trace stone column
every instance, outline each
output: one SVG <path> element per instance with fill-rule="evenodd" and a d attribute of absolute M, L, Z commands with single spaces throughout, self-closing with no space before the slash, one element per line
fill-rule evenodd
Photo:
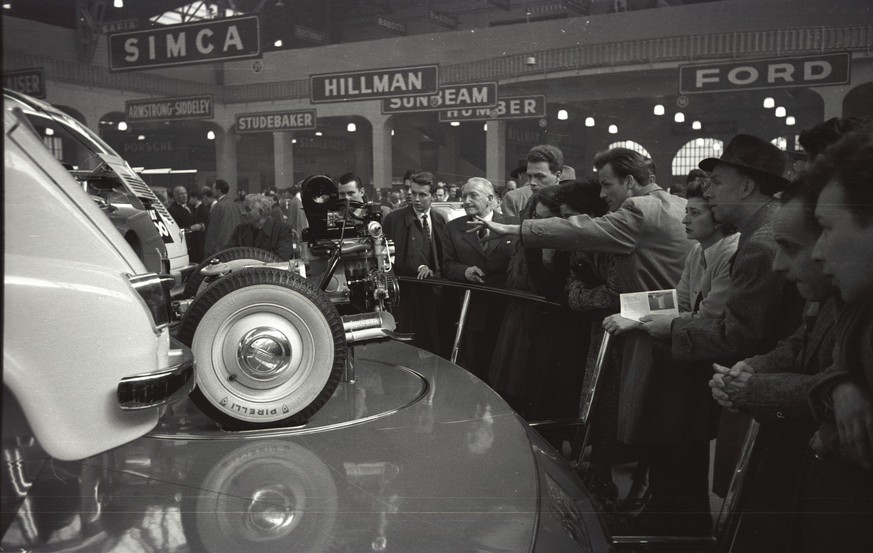
<path fill-rule="evenodd" d="M 506 134 L 507 126 L 506 121 L 500 120 L 489 120 L 486 135 L 486 178 L 491 181 L 494 186 L 499 189 L 505 187 L 506 175 Z"/>
<path fill-rule="evenodd" d="M 216 152 L 216 178 L 225 180 L 230 186 L 229 193 L 234 199 L 238 188 L 237 183 L 238 176 L 237 165 L 237 143 L 239 136 L 232 131 L 233 125 L 229 128 L 223 128 L 218 132 L 216 132 L 215 144 Z"/>
<path fill-rule="evenodd" d="M 841 86 L 811 87 L 811 90 L 817 93 L 823 100 L 824 108 L 823 117 L 823 121 L 836 117 L 841 117 L 843 114 L 843 100 L 851 88 L 850 84 Z"/>
<path fill-rule="evenodd" d="M 372 117 L 370 119 L 372 126 L 372 135 L 373 177 L 372 182 L 375 187 L 384 188 L 388 188 L 392 185 L 393 169 L 392 143 L 393 139 L 391 133 L 393 126 L 390 118 L 382 118 Z"/>
<path fill-rule="evenodd" d="M 275 183 L 276 189 L 284 189 L 294 184 L 294 171 L 293 148 L 292 140 L 293 138 L 293 131 L 273 132 L 274 162 Z"/>

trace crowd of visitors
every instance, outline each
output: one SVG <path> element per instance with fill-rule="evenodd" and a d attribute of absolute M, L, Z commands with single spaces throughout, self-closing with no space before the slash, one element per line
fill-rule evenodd
<path fill-rule="evenodd" d="M 454 281 L 473 288 L 458 363 L 488 384 L 528 420 L 577 418 L 605 332 L 611 335 L 589 422 L 590 451 L 584 477 L 604 506 L 634 514 L 632 524 L 637 533 L 697 535 L 711 533 L 710 493 L 726 496 L 743 441 L 754 419 L 757 437 L 743 493 L 734 551 L 873 551 L 873 365 L 873 121 L 836 118 L 800 134 L 808 162 L 799 164 L 766 140 L 746 134 L 735 135 L 718 158 L 703 159 L 682 185 L 659 186 L 652 161 L 629 148 L 611 148 L 594 157 L 595 176 L 577 179 L 558 148 L 548 145 L 533 146 L 501 196 L 489 180 L 474 176 L 459 186 L 447 184 L 428 172 L 411 170 L 379 203 L 385 231 L 395 246 L 395 272 L 404 277 L 397 329 L 416 333 L 415 345 L 448 357 L 459 311 L 460 293 L 439 282 Z M 173 215 L 190 234 L 191 253 L 202 257 L 234 244 L 263 247 L 287 259 L 305 224 L 297 187 L 285 199 L 275 192 L 247 195 L 242 203 L 227 198 L 228 184 L 217 180 L 212 204 L 199 192 L 191 205 L 184 189 L 174 191 Z M 632 319 L 620 316 L 620 293 L 676 290 L 678 312 Z M 339 195 L 362 206 L 368 201 L 360 178 L 350 172 L 339 179 Z M 637 463 L 630 493 L 620 501 L 612 467 L 632 461 Z M 433 202 L 459 202 L 466 214 L 452 219 Z M 567 435 L 546 435 L 558 449 Z"/>

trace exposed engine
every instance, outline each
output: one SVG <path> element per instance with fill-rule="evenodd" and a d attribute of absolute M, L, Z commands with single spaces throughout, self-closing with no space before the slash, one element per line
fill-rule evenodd
<path fill-rule="evenodd" d="M 300 250 L 300 258 L 305 264 L 307 277 L 318 279 L 320 286 L 336 305 L 350 304 L 360 312 L 390 310 L 399 300 L 399 287 L 392 270 L 394 247 L 384 234 L 381 223 L 381 212 L 378 205 L 339 199 L 335 182 L 327 176 L 318 175 L 309 177 L 304 181 L 301 194 L 309 226 L 304 232 Z"/>

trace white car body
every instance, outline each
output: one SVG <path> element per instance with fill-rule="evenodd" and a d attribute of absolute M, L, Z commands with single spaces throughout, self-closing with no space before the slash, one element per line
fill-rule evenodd
<path fill-rule="evenodd" d="M 144 266 L 97 205 L 47 149 L 17 109 L 4 108 L 5 255 L 4 280 L 4 395 L 10 393 L 16 398 L 38 442 L 51 456 L 65 460 L 84 458 L 128 442 L 153 429 L 165 404 L 184 396 L 193 386 L 193 364 L 189 350 L 171 339 L 155 293 L 161 293 L 158 274 L 147 274 Z M 133 285 L 142 274 L 140 293 Z"/>
<path fill-rule="evenodd" d="M 79 142 L 79 146 L 88 150 L 92 158 L 98 160 L 114 173 L 139 200 L 149 214 L 163 242 L 170 265 L 170 274 L 175 278 L 177 291 L 181 292 L 181 286 L 189 273 L 193 271 L 197 264 L 190 262 L 188 254 L 186 236 L 153 191 L 121 156 L 92 131 L 71 116 L 43 101 L 7 91 L 6 102 L 14 103 L 30 116 L 49 117 Z"/>

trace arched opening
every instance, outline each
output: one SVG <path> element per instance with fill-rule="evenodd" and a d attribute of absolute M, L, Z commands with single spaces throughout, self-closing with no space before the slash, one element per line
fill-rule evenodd
<path fill-rule="evenodd" d="M 693 169 L 697 168 L 700 161 L 705 158 L 712 157 L 719 157 L 724 146 L 723 141 L 718 139 L 700 137 L 687 142 L 680 148 L 674 157 L 671 164 L 673 175 L 686 175 Z"/>

